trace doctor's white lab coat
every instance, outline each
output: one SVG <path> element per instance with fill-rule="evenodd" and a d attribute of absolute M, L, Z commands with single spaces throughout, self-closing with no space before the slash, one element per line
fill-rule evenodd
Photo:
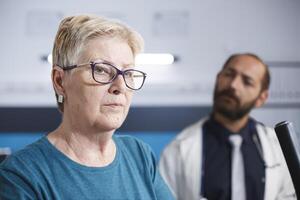
<path fill-rule="evenodd" d="M 202 163 L 202 125 L 208 118 L 204 118 L 186 128 L 163 150 L 159 164 L 160 172 L 172 191 L 177 200 L 200 200 L 200 191 L 201 185 L 200 174 Z M 257 130 L 259 139 L 262 147 L 263 155 L 266 165 L 271 167 L 266 167 L 265 178 L 265 187 L 264 200 L 277 200 L 296 199 L 294 188 L 277 138 L 273 129 L 264 126 L 264 125 L 257 123 Z"/>

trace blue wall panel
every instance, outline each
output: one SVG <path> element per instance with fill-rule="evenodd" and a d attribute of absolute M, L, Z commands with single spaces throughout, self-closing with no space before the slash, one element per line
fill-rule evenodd
<path fill-rule="evenodd" d="M 193 106 L 171 107 L 173 106 L 161 107 L 132 107 L 123 125 L 117 130 L 116 134 L 130 134 L 150 144 L 158 159 L 162 150 L 183 128 L 201 118 L 209 113 L 211 108 L 206 106 Z M 0 107 L 0 148 L 5 147 L 9 147 L 14 152 L 37 140 L 45 134 L 55 129 L 59 124 L 61 119 L 61 115 L 55 107 Z"/>

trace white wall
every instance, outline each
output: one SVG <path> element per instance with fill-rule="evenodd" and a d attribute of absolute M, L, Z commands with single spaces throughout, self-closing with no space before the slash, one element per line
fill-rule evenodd
<path fill-rule="evenodd" d="M 280 68 L 280 73 L 277 67 L 274 73 L 280 74 L 280 78 L 272 83 L 277 86 L 271 90 L 276 91 L 279 87 L 284 93 L 286 80 L 289 80 L 288 89 L 295 94 L 291 103 L 296 105 L 292 115 L 294 120 L 300 121 L 299 101 L 300 97 L 298 78 L 300 74 L 300 1 L 296 0 L 251 0 L 246 1 L 234 0 L 229 1 L 203 0 L 169 0 L 133 0 L 89 1 L 83 0 L 67 1 L 53 0 L 49 1 L 31 0 L 0 0 L 0 58 L 1 62 L 0 73 L 0 106 L 55 106 L 54 97 L 50 80 L 50 73 L 51 67 L 48 63 L 41 61 L 41 56 L 51 53 L 53 40 L 59 22 L 63 16 L 82 13 L 93 13 L 121 19 L 136 29 L 144 36 L 146 44 L 145 52 L 164 53 L 173 53 L 179 57 L 179 61 L 171 66 L 149 66 L 142 69 L 148 73 L 146 85 L 134 98 L 133 106 L 172 105 L 210 105 L 215 75 L 225 60 L 231 53 L 243 51 L 256 53 L 269 62 L 284 62 Z M 288 96 L 281 98 L 272 96 L 270 102 L 287 104 Z M 255 114 L 266 119 L 278 112 L 268 108 L 268 114 L 262 112 Z M 285 74 L 285 66 L 291 63 L 295 63 L 293 68 L 286 68 L 293 71 Z M 281 112 L 288 117 L 291 112 L 283 107 L 286 112 Z"/>

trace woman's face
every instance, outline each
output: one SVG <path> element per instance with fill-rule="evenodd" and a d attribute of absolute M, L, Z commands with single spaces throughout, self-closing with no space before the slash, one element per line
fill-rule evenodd
<path fill-rule="evenodd" d="M 65 91 L 64 114 L 64 120 L 68 120 L 71 124 L 72 127 L 81 130 L 95 130 L 96 132 L 101 131 L 112 131 L 120 127 L 127 116 L 133 93 L 133 91 L 126 87 L 123 77 L 120 74 L 112 83 L 106 84 L 102 84 L 95 82 L 92 76 L 92 71 L 90 65 L 76 68 L 70 71 L 65 71 L 63 82 L 63 86 Z M 77 64 L 86 63 L 93 61 L 102 60 L 112 64 L 121 70 L 132 68 L 134 65 L 134 57 L 131 49 L 127 43 L 117 38 L 97 38 L 89 41 L 80 56 Z"/>

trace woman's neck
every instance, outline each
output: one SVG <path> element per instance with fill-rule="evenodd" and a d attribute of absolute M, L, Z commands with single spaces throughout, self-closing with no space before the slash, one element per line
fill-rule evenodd
<path fill-rule="evenodd" d="M 112 138 L 113 131 L 103 133 L 83 132 L 70 129 L 67 126 L 61 125 L 54 131 L 48 135 L 48 139 L 54 146 L 68 157 L 74 161 L 86 166 L 93 167 L 101 167 L 109 165 L 114 160 L 116 153 L 116 147 L 115 143 Z"/>

